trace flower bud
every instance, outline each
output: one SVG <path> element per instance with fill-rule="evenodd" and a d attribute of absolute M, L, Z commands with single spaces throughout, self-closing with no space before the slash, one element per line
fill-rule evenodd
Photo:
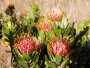
<path fill-rule="evenodd" d="M 39 28 L 45 32 L 49 32 L 47 31 L 52 30 L 52 28 L 50 24 L 50 23 L 42 21 L 38 23 Z"/>
<path fill-rule="evenodd" d="M 48 15 L 48 18 L 53 21 L 57 21 L 61 19 L 64 15 L 64 13 L 60 10 L 57 8 L 53 8 Z"/>

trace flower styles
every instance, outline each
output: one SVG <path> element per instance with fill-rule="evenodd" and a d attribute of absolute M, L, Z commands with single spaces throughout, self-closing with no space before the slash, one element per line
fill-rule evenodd
<path fill-rule="evenodd" d="M 53 8 L 48 15 L 48 17 L 50 20 L 57 21 L 61 19 L 64 15 L 64 13 L 60 10 L 57 8 Z"/>
<path fill-rule="evenodd" d="M 70 48 L 70 44 L 67 39 L 66 41 L 61 40 L 63 39 L 59 40 L 55 37 L 53 38 L 52 38 L 49 45 L 50 49 L 54 56 L 56 55 L 65 56 L 68 52 L 69 54 Z"/>
<path fill-rule="evenodd" d="M 36 47 L 35 44 L 34 40 L 32 38 L 29 34 L 23 34 L 25 35 L 20 35 L 20 37 L 17 37 L 15 41 L 13 42 L 16 44 L 14 44 L 17 50 L 18 49 L 22 54 L 25 53 L 30 53 L 34 51 Z"/>

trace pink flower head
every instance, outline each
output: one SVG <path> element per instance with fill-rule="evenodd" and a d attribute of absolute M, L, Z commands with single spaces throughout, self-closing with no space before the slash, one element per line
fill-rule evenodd
<path fill-rule="evenodd" d="M 56 37 L 52 39 L 49 46 L 50 46 L 50 49 L 53 54 L 53 55 L 57 55 L 64 56 L 68 53 L 70 49 L 69 50 L 67 46 L 71 46 L 70 45 L 65 43 L 64 41 L 60 40 L 59 41 Z"/>
<path fill-rule="evenodd" d="M 34 51 L 35 49 L 35 43 L 29 34 L 24 34 L 26 35 L 21 35 L 20 37 L 16 39 L 18 41 L 15 41 L 16 47 L 22 54 L 25 53 L 30 53 Z"/>
<path fill-rule="evenodd" d="M 49 14 L 48 15 L 49 19 L 55 21 L 57 21 L 61 19 L 64 15 L 64 13 L 60 10 L 57 8 L 53 8 Z"/>
<path fill-rule="evenodd" d="M 50 24 L 51 23 L 49 23 L 42 21 L 39 23 L 38 24 L 39 28 L 45 32 L 49 32 L 47 31 L 52 30 L 52 28 Z"/>

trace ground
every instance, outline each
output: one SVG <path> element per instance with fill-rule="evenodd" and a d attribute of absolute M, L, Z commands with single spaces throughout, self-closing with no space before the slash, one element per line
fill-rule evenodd
<path fill-rule="evenodd" d="M 10 48 L 9 48 L 3 44 L 3 43 L 0 39 L 0 68 L 10 68 L 11 62 L 11 57 Z"/>

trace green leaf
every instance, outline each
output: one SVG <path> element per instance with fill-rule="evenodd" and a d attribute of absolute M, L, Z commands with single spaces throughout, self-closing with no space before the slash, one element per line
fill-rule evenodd
<path fill-rule="evenodd" d="M 27 61 L 31 60 L 30 59 L 29 54 L 26 53 L 22 55 L 23 59 Z"/>
<path fill-rule="evenodd" d="M 87 44 L 88 38 L 85 34 L 80 40 L 81 47 L 82 46 L 86 46 Z"/>
<path fill-rule="evenodd" d="M 54 37 L 55 35 L 53 31 L 48 31 L 47 34 L 47 38 L 50 39 Z"/>
<path fill-rule="evenodd" d="M 10 30 L 12 27 L 11 21 L 9 21 L 7 22 L 7 26 Z"/>
<path fill-rule="evenodd" d="M 51 61 L 48 65 L 50 66 L 48 67 L 55 68 L 56 68 L 56 64 L 55 63 Z"/>
<path fill-rule="evenodd" d="M 56 68 L 56 64 L 48 59 L 46 55 L 45 57 L 45 63 L 46 67 L 44 68 Z"/>
<path fill-rule="evenodd" d="M 27 64 L 23 61 L 18 60 L 18 64 L 22 67 L 25 68 L 29 68 L 28 65 L 29 64 Z"/>
<path fill-rule="evenodd" d="M 37 14 L 39 12 L 39 8 L 37 4 L 36 5 L 34 2 L 33 7 L 34 14 Z"/>
<path fill-rule="evenodd" d="M 15 59 L 14 60 L 17 64 L 18 65 L 24 68 L 29 68 L 27 62 L 23 59 L 21 53 L 20 55 L 19 51 L 14 48 L 12 54 L 13 52 L 13 55 Z"/>
<path fill-rule="evenodd" d="M 38 6 L 35 2 L 32 7 L 33 9 L 34 21 L 34 22 L 38 22 L 38 20 L 43 16 L 40 15 L 40 11 Z"/>
<path fill-rule="evenodd" d="M 72 27 L 69 27 L 65 28 L 61 28 L 61 32 L 63 35 L 63 37 L 68 37 L 69 39 L 75 36 L 76 34 L 76 29 L 75 29 Z"/>
<path fill-rule="evenodd" d="M 55 58 L 56 58 L 56 62 L 60 62 L 62 58 L 60 55 L 56 55 Z"/>
<path fill-rule="evenodd" d="M 31 25 L 31 29 L 30 30 L 32 35 L 37 36 L 38 32 L 38 28 L 37 28 L 35 23 L 32 23 Z"/>
<path fill-rule="evenodd" d="M 29 68 L 28 65 L 29 64 L 27 64 L 23 61 L 18 58 L 14 57 L 14 61 L 17 65 L 19 68 Z"/>
<path fill-rule="evenodd" d="M 87 28 L 83 28 L 85 29 L 79 33 L 73 41 L 72 43 L 74 48 L 76 48 L 76 46 L 79 40 L 88 32 L 89 28 L 90 27 L 85 27 Z"/>
<path fill-rule="evenodd" d="M 61 30 L 59 29 L 54 29 L 54 32 L 57 37 L 60 38 L 61 32 Z"/>
<path fill-rule="evenodd" d="M 90 20 L 86 20 L 83 22 L 85 27 L 88 26 L 90 27 Z"/>
<path fill-rule="evenodd" d="M 63 68 L 63 66 L 65 66 L 68 62 L 70 58 L 68 57 L 66 57 L 64 61 L 61 63 L 60 67 Z"/>
<path fill-rule="evenodd" d="M 3 14 L 1 12 L 0 14 L 0 19 L 4 18 L 3 17 Z"/>
<path fill-rule="evenodd" d="M 43 30 L 39 31 L 39 36 L 38 37 L 39 41 L 44 42 L 45 38 L 45 35 L 43 31 L 41 31 Z"/>
<path fill-rule="evenodd" d="M 62 33 L 66 36 L 70 35 L 70 33 L 72 29 L 73 28 L 69 27 L 64 29 L 64 33 Z"/>
<path fill-rule="evenodd" d="M 19 57 L 22 57 L 21 53 L 17 50 L 18 49 L 13 48 L 13 53 Z"/>
<path fill-rule="evenodd" d="M 46 67 L 44 68 L 48 68 L 49 61 L 46 55 L 45 56 L 45 63 Z"/>
<path fill-rule="evenodd" d="M 54 29 L 55 29 L 59 26 L 53 21 L 50 22 L 50 23 L 53 28 Z"/>
<path fill-rule="evenodd" d="M 82 23 L 78 23 L 77 29 L 76 27 L 77 33 L 78 33 L 88 26 L 90 29 L 90 20 L 86 20 L 81 24 Z"/>
<path fill-rule="evenodd" d="M 47 50 L 49 57 L 51 61 L 55 61 L 55 57 L 52 53 L 50 49 L 49 43 L 47 46 Z"/>
<path fill-rule="evenodd" d="M 59 24 L 59 27 L 63 27 L 66 28 L 68 23 L 68 21 L 66 17 L 63 17 L 61 21 L 62 22 L 57 23 Z"/>

